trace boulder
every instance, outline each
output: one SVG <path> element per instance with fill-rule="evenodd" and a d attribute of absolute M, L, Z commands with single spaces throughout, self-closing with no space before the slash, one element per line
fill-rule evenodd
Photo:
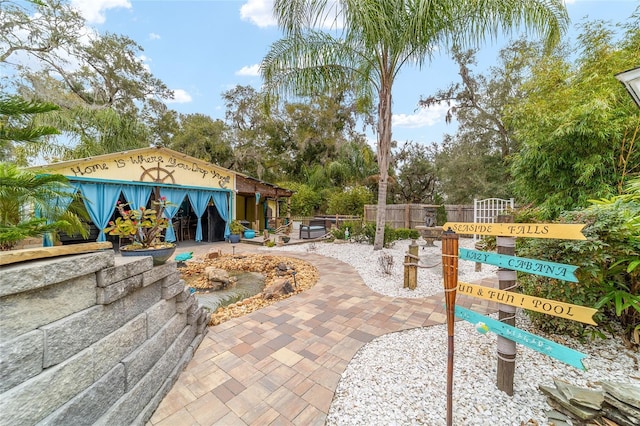
<path fill-rule="evenodd" d="M 221 255 L 222 254 L 220 249 L 210 249 L 208 253 L 207 254 L 207 258 L 210 259 L 214 259 L 220 257 Z"/>
<path fill-rule="evenodd" d="M 223 269 L 212 267 L 206 267 L 204 271 L 210 289 L 214 291 L 221 290 L 234 287 L 237 282 L 237 277 L 230 277 L 228 272 Z"/>
<path fill-rule="evenodd" d="M 287 295 L 294 292 L 294 288 L 289 280 L 285 278 L 276 280 L 262 291 L 262 298 L 267 300 L 281 296 Z"/>

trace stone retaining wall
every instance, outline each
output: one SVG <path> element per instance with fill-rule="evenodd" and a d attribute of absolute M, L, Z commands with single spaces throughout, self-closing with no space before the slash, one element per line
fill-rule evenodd
<path fill-rule="evenodd" d="M 116 425 L 145 424 L 190 359 L 206 333 L 210 315 L 199 306 L 195 297 L 185 287 L 173 262 L 154 267 L 150 257 L 115 257 L 112 251 L 54 258 L 0 267 L 0 425 Z"/>

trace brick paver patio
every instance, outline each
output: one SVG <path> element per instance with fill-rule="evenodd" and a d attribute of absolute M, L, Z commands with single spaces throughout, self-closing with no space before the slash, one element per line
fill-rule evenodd
<path fill-rule="evenodd" d="M 177 425 L 324 425 L 341 374 L 357 351 L 364 345 L 377 337 L 391 332 L 440 324 L 445 321 L 443 294 L 414 299 L 385 297 L 370 290 L 352 267 L 338 260 L 310 253 L 286 253 L 315 264 L 321 274 L 318 283 L 311 289 L 258 311 L 210 328 L 193 358 L 147 424 L 160 426 Z M 480 312 L 494 310 L 481 300 L 460 297 L 458 303 Z M 252 246 L 236 245 L 235 252 L 256 251 Z M 495 286 L 497 280 L 486 280 L 482 285 Z"/>

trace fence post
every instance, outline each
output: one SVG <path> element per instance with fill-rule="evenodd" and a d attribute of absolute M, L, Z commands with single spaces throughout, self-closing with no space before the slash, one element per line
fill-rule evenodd
<path fill-rule="evenodd" d="M 405 204 L 404 211 L 404 228 L 411 228 L 410 219 L 411 204 Z"/>
<path fill-rule="evenodd" d="M 512 397 L 515 366 L 516 350 L 516 344 L 514 341 L 498 336 L 497 343 L 497 354 L 498 358 L 497 369 L 497 388 Z M 516 286 L 516 271 L 502 268 L 499 268 L 498 272 L 499 288 L 502 290 L 513 290 Z M 515 237 L 509 237 L 497 236 L 497 253 L 506 255 L 513 256 L 515 252 Z M 516 308 L 505 304 L 499 304 L 499 320 L 504 323 L 515 326 L 515 318 Z M 498 215 L 497 220 L 498 223 L 513 223 L 513 215 Z"/>

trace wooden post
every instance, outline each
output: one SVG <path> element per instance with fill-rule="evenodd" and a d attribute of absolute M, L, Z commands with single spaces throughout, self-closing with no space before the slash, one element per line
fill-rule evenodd
<path fill-rule="evenodd" d="M 516 344 L 514 341 L 498 336 L 497 341 L 497 354 L 498 358 L 497 369 L 497 388 L 512 397 L 515 366 L 516 350 Z M 498 271 L 499 289 L 503 290 L 513 290 L 516 285 L 516 271 L 500 268 Z M 515 237 L 507 237 L 497 236 L 497 253 L 507 255 L 513 256 L 515 252 Z M 515 327 L 515 318 L 516 308 L 505 304 L 499 304 L 499 321 Z M 500 215 L 496 218 L 498 223 L 513 223 L 513 215 Z"/>
<path fill-rule="evenodd" d="M 403 288 L 408 288 L 414 290 L 417 286 L 417 275 L 418 251 L 419 247 L 414 239 L 412 242 L 408 247 L 408 251 L 405 255 L 404 260 L 404 279 Z"/>
<path fill-rule="evenodd" d="M 446 308 L 448 342 L 447 365 L 447 387 L 446 394 L 447 426 L 453 426 L 452 416 L 453 374 L 454 348 L 454 334 L 455 304 L 458 276 L 458 250 L 459 236 L 449 229 L 442 234 L 442 259 Z"/>
<path fill-rule="evenodd" d="M 411 228 L 411 224 L 410 217 L 411 217 L 410 212 L 410 204 L 405 204 L 404 213 L 404 227 L 407 228 Z"/>
<path fill-rule="evenodd" d="M 410 259 L 409 253 L 406 253 L 404 257 L 404 275 L 403 288 L 408 288 L 409 286 L 409 264 L 411 261 L 411 257 Z"/>
<path fill-rule="evenodd" d="M 409 267 L 408 278 L 408 289 L 415 290 L 417 286 L 417 275 L 418 269 L 417 265 L 418 261 L 418 251 L 419 247 L 416 243 L 416 240 L 412 240 L 412 243 L 408 246 L 409 251 L 409 255 L 411 266 Z"/>

